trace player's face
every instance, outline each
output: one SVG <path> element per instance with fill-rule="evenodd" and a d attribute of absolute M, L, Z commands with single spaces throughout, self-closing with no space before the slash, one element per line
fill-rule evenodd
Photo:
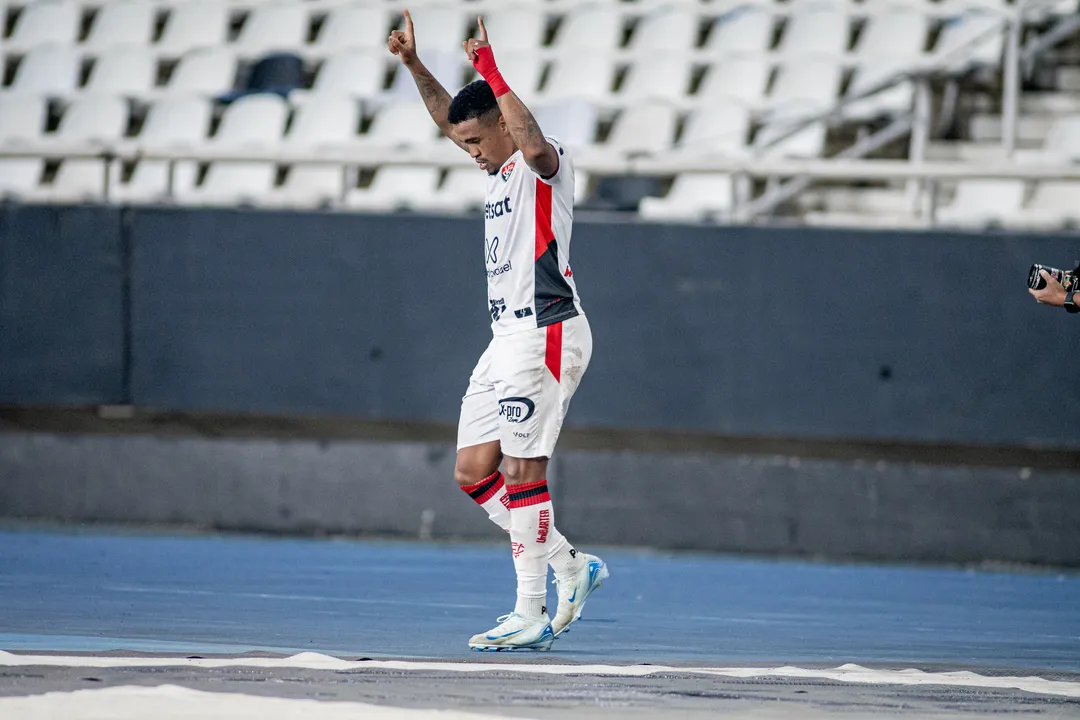
<path fill-rule="evenodd" d="M 479 167 L 490 175 L 497 173 L 504 162 L 515 150 L 513 143 L 505 127 L 505 123 L 500 115 L 495 120 L 484 118 L 470 118 L 453 126 L 452 130 L 457 140 L 463 144 Z"/>

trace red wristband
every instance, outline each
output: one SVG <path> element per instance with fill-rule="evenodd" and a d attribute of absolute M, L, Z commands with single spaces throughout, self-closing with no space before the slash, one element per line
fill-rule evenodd
<path fill-rule="evenodd" d="M 510 90 L 497 67 L 494 59 L 493 52 L 489 45 L 476 49 L 476 58 L 473 62 L 473 66 L 490 86 L 496 98 L 508 93 Z"/>

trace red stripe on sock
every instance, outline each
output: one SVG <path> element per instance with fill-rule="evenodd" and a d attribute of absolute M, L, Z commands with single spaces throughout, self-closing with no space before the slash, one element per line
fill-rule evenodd
<path fill-rule="evenodd" d="M 561 363 L 563 332 L 562 322 L 547 326 L 545 361 L 547 367 L 552 374 L 556 382 L 560 382 L 561 374 Z"/>
<path fill-rule="evenodd" d="M 509 500 L 509 508 L 512 509 L 532 506 L 550 501 L 550 496 L 545 479 L 529 483 L 507 485 L 507 496 Z"/>
<path fill-rule="evenodd" d="M 461 486 L 462 490 L 471 496 L 475 492 L 494 480 L 495 482 L 481 495 L 473 498 L 477 503 L 482 505 L 496 495 L 504 486 L 504 479 L 501 472 L 497 471 L 480 482 L 466 486 Z"/>

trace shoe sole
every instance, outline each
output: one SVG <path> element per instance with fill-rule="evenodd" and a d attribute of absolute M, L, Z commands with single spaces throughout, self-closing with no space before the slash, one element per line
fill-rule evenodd
<path fill-rule="evenodd" d="M 521 651 L 544 652 L 550 650 L 554 638 L 553 636 L 550 640 L 542 644 L 525 646 L 482 646 L 469 644 L 470 649 L 480 652 L 508 652 Z"/>
<path fill-rule="evenodd" d="M 573 617 L 554 637 L 558 638 L 569 630 L 570 626 L 580 618 L 585 604 L 588 599 L 594 591 L 602 586 L 603 580 L 608 578 L 610 574 L 605 562 L 601 561 L 601 567 L 597 575 L 595 582 L 591 584 L 578 606 Z"/>

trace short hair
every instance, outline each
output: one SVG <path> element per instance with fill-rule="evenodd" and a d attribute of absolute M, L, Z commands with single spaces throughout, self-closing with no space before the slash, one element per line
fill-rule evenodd
<path fill-rule="evenodd" d="M 450 104 L 447 119 L 450 124 L 457 124 L 472 118 L 479 118 L 494 110 L 498 111 L 498 104 L 493 92 L 485 80 L 480 79 L 472 82 L 465 86 L 455 95 Z"/>

